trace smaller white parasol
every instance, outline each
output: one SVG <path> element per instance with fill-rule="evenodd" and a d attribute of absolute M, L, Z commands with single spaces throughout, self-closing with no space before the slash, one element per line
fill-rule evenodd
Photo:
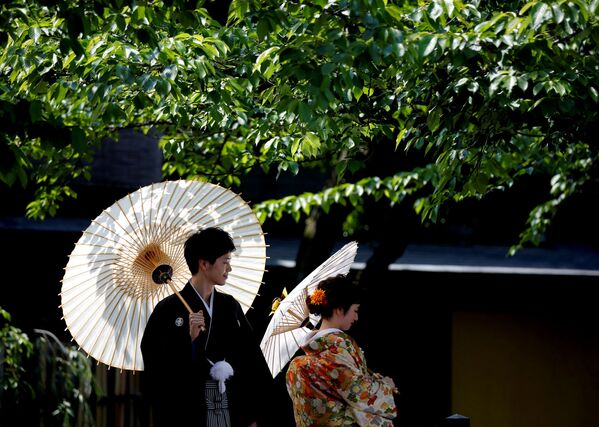
<path fill-rule="evenodd" d="M 306 302 L 307 295 L 311 293 L 322 280 L 340 274 L 348 274 L 357 253 L 358 243 L 354 241 L 347 244 L 325 261 L 296 286 L 278 305 L 271 319 L 261 342 L 261 348 L 273 377 L 278 374 L 294 355 L 310 330 L 306 325 L 308 318 L 313 326 L 320 321 L 320 316 L 310 315 Z"/>

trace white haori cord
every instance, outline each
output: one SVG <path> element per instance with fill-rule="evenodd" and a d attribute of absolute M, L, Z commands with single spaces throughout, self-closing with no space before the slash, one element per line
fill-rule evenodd
<path fill-rule="evenodd" d="M 225 381 L 231 377 L 234 373 L 232 366 L 224 360 L 214 363 L 210 370 L 210 374 L 213 380 L 218 381 L 220 394 L 223 394 L 226 390 Z"/>

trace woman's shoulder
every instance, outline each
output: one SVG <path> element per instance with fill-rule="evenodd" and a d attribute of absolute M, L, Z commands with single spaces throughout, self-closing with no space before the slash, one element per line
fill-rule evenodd
<path fill-rule="evenodd" d="M 341 342 L 345 342 L 353 344 L 355 341 L 349 334 L 343 331 L 339 330 L 335 331 L 330 334 L 329 334 L 333 340 Z"/>
<path fill-rule="evenodd" d="M 340 330 L 336 330 L 326 334 L 321 337 L 320 338 L 327 342 L 328 346 L 334 346 L 340 348 L 349 350 L 353 350 L 356 346 L 355 340 L 348 334 Z"/>

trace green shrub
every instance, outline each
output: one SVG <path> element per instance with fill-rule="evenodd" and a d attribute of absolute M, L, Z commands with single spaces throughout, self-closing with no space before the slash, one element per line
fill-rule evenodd
<path fill-rule="evenodd" d="M 51 332 L 35 328 L 31 334 L 31 338 L 17 327 L 10 325 L 11 318 L 9 313 L 0 308 L 0 319 L 2 323 L 0 330 L 0 425 L 4 425 L 9 420 L 19 420 L 20 425 L 59 426 L 91 426 L 95 424 L 89 401 L 94 393 L 94 379 L 89 359 L 75 347 L 61 343 Z"/>

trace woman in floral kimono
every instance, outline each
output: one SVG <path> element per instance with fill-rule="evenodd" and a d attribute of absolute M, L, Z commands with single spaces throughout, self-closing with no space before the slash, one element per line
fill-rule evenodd
<path fill-rule="evenodd" d="M 286 376 L 287 388 L 293 402 L 294 415 L 297 427 L 336 426 L 393 426 L 392 419 L 396 417 L 397 411 L 393 395 L 397 390 L 392 379 L 369 371 L 363 353 L 354 340 L 345 332 L 358 320 L 359 298 L 357 290 L 345 276 L 340 275 L 324 280 L 318 284 L 317 289 L 306 300 L 310 313 L 321 315 L 322 321 L 320 329 L 311 331 L 302 347 L 306 355 L 294 358 L 291 362 Z"/>

